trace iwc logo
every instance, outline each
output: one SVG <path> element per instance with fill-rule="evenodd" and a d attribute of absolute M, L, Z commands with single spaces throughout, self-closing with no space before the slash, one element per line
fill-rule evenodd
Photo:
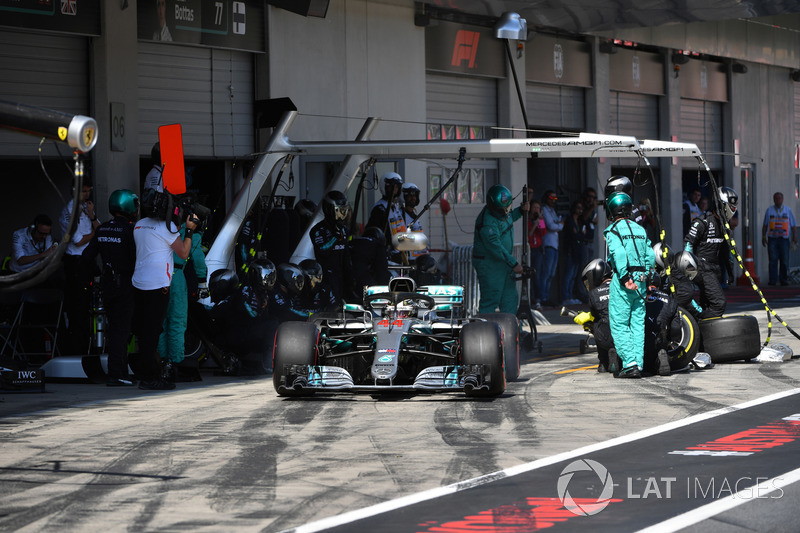
<path fill-rule="evenodd" d="M 590 516 L 598 514 L 608 505 L 613 495 L 614 485 L 611 476 L 603 465 L 590 459 L 581 459 L 572 462 L 562 470 L 557 483 L 557 490 L 558 496 L 566 509 L 576 515 L 583 516 Z M 569 485 L 575 473 L 584 471 L 593 472 L 597 476 L 602 484 L 602 490 L 595 503 L 585 503 L 585 499 L 581 499 L 581 504 L 576 503 L 569 491 Z"/>

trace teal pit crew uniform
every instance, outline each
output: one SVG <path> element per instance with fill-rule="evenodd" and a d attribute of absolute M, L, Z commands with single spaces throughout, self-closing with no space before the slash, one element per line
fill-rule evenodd
<path fill-rule="evenodd" d="M 201 246 L 202 233 L 194 233 L 189 258 L 185 260 L 181 259 L 177 254 L 173 253 L 174 269 L 171 280 L 169 302 L 166 316 L 158 343 L 158 352 L 163 359 L 176 363 L 182 362 L 185 357 L 185 336 L 188 320 L 188 291 L 187 284 L 183 269 L 188 261 L 192 261 L 197 278 L 202 283 L 207 279 L 207 270 L 204 253 Z M 186 227 L 184 223 L 180 229 L 181 240 L 185 235 Z"/>
<path fill-rule="evenodd" d="M 655 256 L 645 231 L 641 226 L 625 218 L 621 218 L 613 222 L 604 232 L 608 250 L 607 262 L 611 265 L 613 272 L 610 290 L 609 312 L 611 331 L 617 353 L 621 357 L 623 369 L 635 366 L 641 371 L 644 365 L 645 317 L 645 299 L 647 288 L 646 277 L 655 266 Z M 636 290 L 626 289 L 625 282 L 631 278 L 638 285 Z"/>
<path fill-rule="evenodd" d="M 476 219 L 473 252 L 473 265 L 477 274 L 480 290 L 479 313 L 493 313 L 498 306 L 501 313 L 516 313 L 519 302 L 516 281 L 511 278 L 512 270 L 518 262 L 513 255 L 513 223 L 522 216 L 522 209 L 518 207 L 505 214 L 492 210 L 487 204 Z"/>

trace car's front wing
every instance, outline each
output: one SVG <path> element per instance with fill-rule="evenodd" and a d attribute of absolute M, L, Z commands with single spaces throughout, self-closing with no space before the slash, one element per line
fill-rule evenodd
<path fill-rule="evenodd" d="M 395 384 L 386 380 L 376 380 L 371 383 L 355 383 L 349 372 L 343 368 L 334 366 L 292 365 L 285 365 L 280 377 L 279 394 L 283 391 L 318 391 L 371 392 L 389 391 L 434 392 L 488 390 L 490 386 L 490 365 L 453 365 L 428 367 L 419 372 L 412 384 Z"/>

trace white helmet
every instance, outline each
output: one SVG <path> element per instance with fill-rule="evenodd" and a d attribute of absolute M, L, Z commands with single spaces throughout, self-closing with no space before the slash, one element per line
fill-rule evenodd
<path fill-rule="evenodd" d="M 381 185 L 384 195 L 389 196 L 392 194 L 392 191 L 387 191 L 388 186 L 402 185 L 404 182 L 403 178 L 396 172 L 387 172 L 382 175 L 381 180 Z"/>
<path fill-rule="evenodd" d="M 685 250 L 676 254 L 674 259 L 676 268 L 681 271 L 692 281 L 698 274 L 698 261 L 696 256 L 690 252 Z"/>
<path fill-rule="evenodd" d="M 718 188 L 719 197 L 722 204 L 722 208 L 726 221 L 730 221 L 733 217 L 738 207 L 738 195 L 734 189 L 724 186 Z"/>

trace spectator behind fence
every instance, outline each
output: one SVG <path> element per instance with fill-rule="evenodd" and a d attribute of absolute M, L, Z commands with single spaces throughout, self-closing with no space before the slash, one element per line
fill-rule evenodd
<path fill-rule="evenodd" d="M 542 305 L 549 306 L 553 306 L 550 297 L 551 282 L 555 277 L 558 263 L 559 251 L 559 235 L 563 228 L 563 218 L 557 213 L 555 209 L 557 197 L 553 190 L 548 190 L 544 193 L 543 200 L 543 217 L 545 221 L 547 232 L 544 236 L 543 240 L 544 252 L 542 266 L 542 274 L 541 293 L 539 296 L 542 301 Z"/>
<path fill-rule="evenodd" d="M 581 303 L 574 295 L 573 289 L 577 279 L 579 271 L 584 265 L 581 264 L 585 255 L 585 226 L 582 219 L 583 211 L 583 203 L 579 201 L 574 201 L 571 206 L 570 215 L 564 223 L 563 236 L 563 254 L 565 258 L 565 268 L 562 280 L 562 297 L 564 306 L 575 305 Z"/>
<path fill-rule="evenodd" d="M 528 229 L 527 227 L 530 252 L 530 265 L 534 271 L 534 275 L 530 282 L 530 289 L 531 297 L 535 302 L 534 308 L 541 309 L 543 271 L 542 273 L 543 255 L 544 250 L 543 243 L 543 238 L 547 231 L 545 222 L 542 216 L 542 207 L 540 202 L 533 199 L 530 203 L 530 212 L 528 225 Z"/>

